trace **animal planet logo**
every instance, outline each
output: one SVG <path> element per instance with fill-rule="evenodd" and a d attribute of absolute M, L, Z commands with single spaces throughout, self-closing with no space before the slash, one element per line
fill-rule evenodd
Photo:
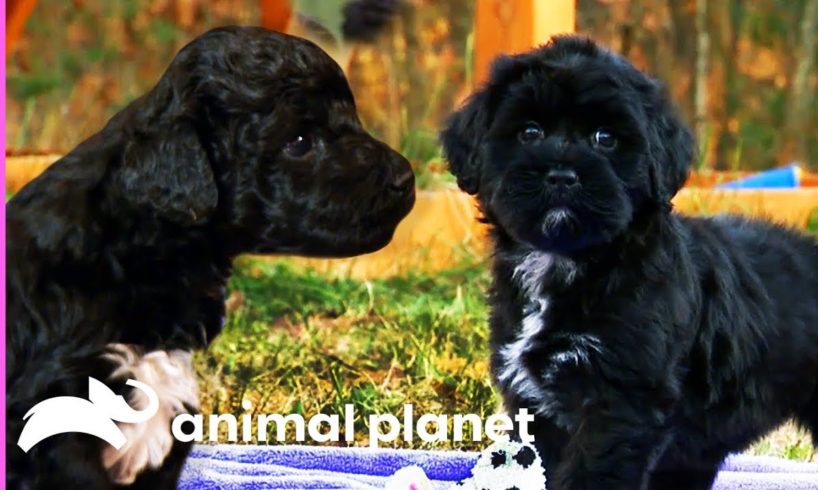
<path fill-rule="evenodd" d="M 148 398 L 148 406 L 142 410 L 133 410 L 121 396 L 116 394 L 103 383 L 89 376 L 89 393 L 88 400 L 70 396 L 61 396 L 48 399 L 37 404 L 28 411 L 23 418 L 26 422 L 17 443 L 26 453 L 36 444 L 49 437 L 63 433 L 83 433 L 95 436 L 105 441 L 118 450 L 122 448 L 128 440 L 114 421 L 126 423 L 139 423 L 147 421 L 155 415 L 159 407 L 158 397 L 154 390 L 144 383 L 131 379 L 127 380 L 126 384 L 142 391 Z"/>

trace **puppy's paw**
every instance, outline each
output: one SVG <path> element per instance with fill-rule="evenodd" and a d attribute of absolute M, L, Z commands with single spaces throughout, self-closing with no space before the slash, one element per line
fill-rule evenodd
<path fill-rule="evenodd" d="M 177 414 L 198 410 L 198 390 L 190 352 L 181 350 L 156 351 L 143 354 L 135 347 L 122 344 L 112 344 L 104 358 L 118 364 L 111 377 L 122 377 L 139 380 L 156 391 L 159 401 L 159 410 L 149 421 L 138 424 L 118 423 L 128 442 L 118 450 L 106 444 L 102 452 L 102 462 L 113 482 L 122 485 L 131 484 L 142 471 L 160 467 L 172 448 L 174 441 L 171 432 L 171 422 Z M 139 411 L 148 405 L 148 397 L 139 390 L 133 390 L 128 398 L 129 405 Z"/>
<path fill-rule="evenodd" d="M 138 475 L 147 469 L 159 468 L 173 447 L 173 438 L 170 431 L 170 421 L 159 412 L 151 421 L 139 425 L 139 430 L 128 430 L 123 427 L 123 431 L 128 439 L 128 443 L 119 450 L 107 445 L 103 448 L 102 461 L 112 482 L 119 485 L 125 485 L 133 483 Z"/>

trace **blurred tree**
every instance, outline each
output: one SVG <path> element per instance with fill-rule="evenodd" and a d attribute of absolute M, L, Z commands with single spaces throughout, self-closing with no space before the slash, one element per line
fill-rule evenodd
<path fill-rule="evenodd" d="M 711 135 L 714 145 L 713 151 L 710 155 L 711 166 L 721 170 L 734 167 L 740 154 L 739 141 L 737 135 L 738 128 L 737 115 L 741 99 L 740 88 L 736 63 L 739 58 L 739 33 L 744 15 L 743 0 L 719 1 L 718 8 L 714 12 L 715 18 L 711 20 L 710 29 L 716 29 L 718 42 L 714 63 L 717 69 L 710 82 L 718 91 L 718 95 L 714 89 L 712 96 L 713 103 L 711 107 L 712 117 L 715 121 Z"/>
<path fill-rule="evenodd" d="M 708 146 L 708 93 L 707 89 L 708 81 L 708 67 L 710 55 L 710 37 L 708 23 L 708 17 L 707 0 L 696 0 L 695 24 L 696 28 L 696 57 L 694 87 L 694 108 L 695 114 L 694 118 L 695 130 L 700 146 Z M 703 161 L 709 163 L 709 159 Z"/>
<path fill-rule="evenodd" d="M 814 75 L 816 51 L 816 32 L 818 28 L 818 0 L 807 0 L 804 6 L 800 26 L 800 42 L 798 48 L 798 60 L 792 77 L 787 114 L 788 123 L 785 127 L 785 145 L 782 151 L 784 158 L 802 161 L 808 159 L 808 141 L 811 135 L 806 130 L 814 116 L 813 109 L 814 87 L 810 88 L 810 77 Z"/>

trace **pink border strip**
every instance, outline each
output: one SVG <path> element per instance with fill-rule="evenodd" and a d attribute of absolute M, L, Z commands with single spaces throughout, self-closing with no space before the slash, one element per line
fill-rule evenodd
<path fill-rule="evenodd" d="M 5 402 L 6 384 L 6 272 L 6 243 L 5 238 L 6 226 L 5 213 L 6 209 L 5 202 L 5 174 L 6 160 L 5 156 L 6 146 L 6 61 L 5 50 L 6 2 L 2 2 L 0 9 L 0 15 L 3 21 L 0 30 L 2 34 L 3 63 L 0 69 L 3 96 L 0 105 L 0 110 L 4 116 L 3 121 L 0 125 L 2 129 L 2 149 L 3 153 L 2 174 L 0 180 L 4 194 L 4 203 L 0 212 L 0 242 L 3 246 L 3 253 L 0 257 L 0 275 L 3 279 L 0 285 L 0 324 L 2 324 L 2 335 L 0 339 L 0 390 L 3 395 L 3 402 L 0 411 L 0 435 L 2 439 L 0 446 L 0 472 L 3 476 L 0 485 L 0 489 L 6 489 L 6 409 Z"/>

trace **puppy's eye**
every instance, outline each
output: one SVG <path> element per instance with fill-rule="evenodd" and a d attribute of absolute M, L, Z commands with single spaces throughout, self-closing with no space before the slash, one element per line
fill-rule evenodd
<path fill-rule="evenodd" d="M 284 146 L 284 151 L 290 156 L 298 158 L 304 156 L 312 150 L 313 144 L 311 137 L 307 135 L 300 135 Z"/>
<path fill-rule="evenodd" d="M 521 142 L 525 144 L 534 142 L 543 139 L 544 133 L 540 126 L 534 122 L 530 122 L 519 132 L 518 136 Z"/>
<path fill-rule="evenodd" d="M 610 150 L 614 148 L 617 144 L 617 140 L 615 136 L 609 131 L 604 129 L 597 129 L 593 134 L 591 138 L 593 146 L 601 149 Z"/>

